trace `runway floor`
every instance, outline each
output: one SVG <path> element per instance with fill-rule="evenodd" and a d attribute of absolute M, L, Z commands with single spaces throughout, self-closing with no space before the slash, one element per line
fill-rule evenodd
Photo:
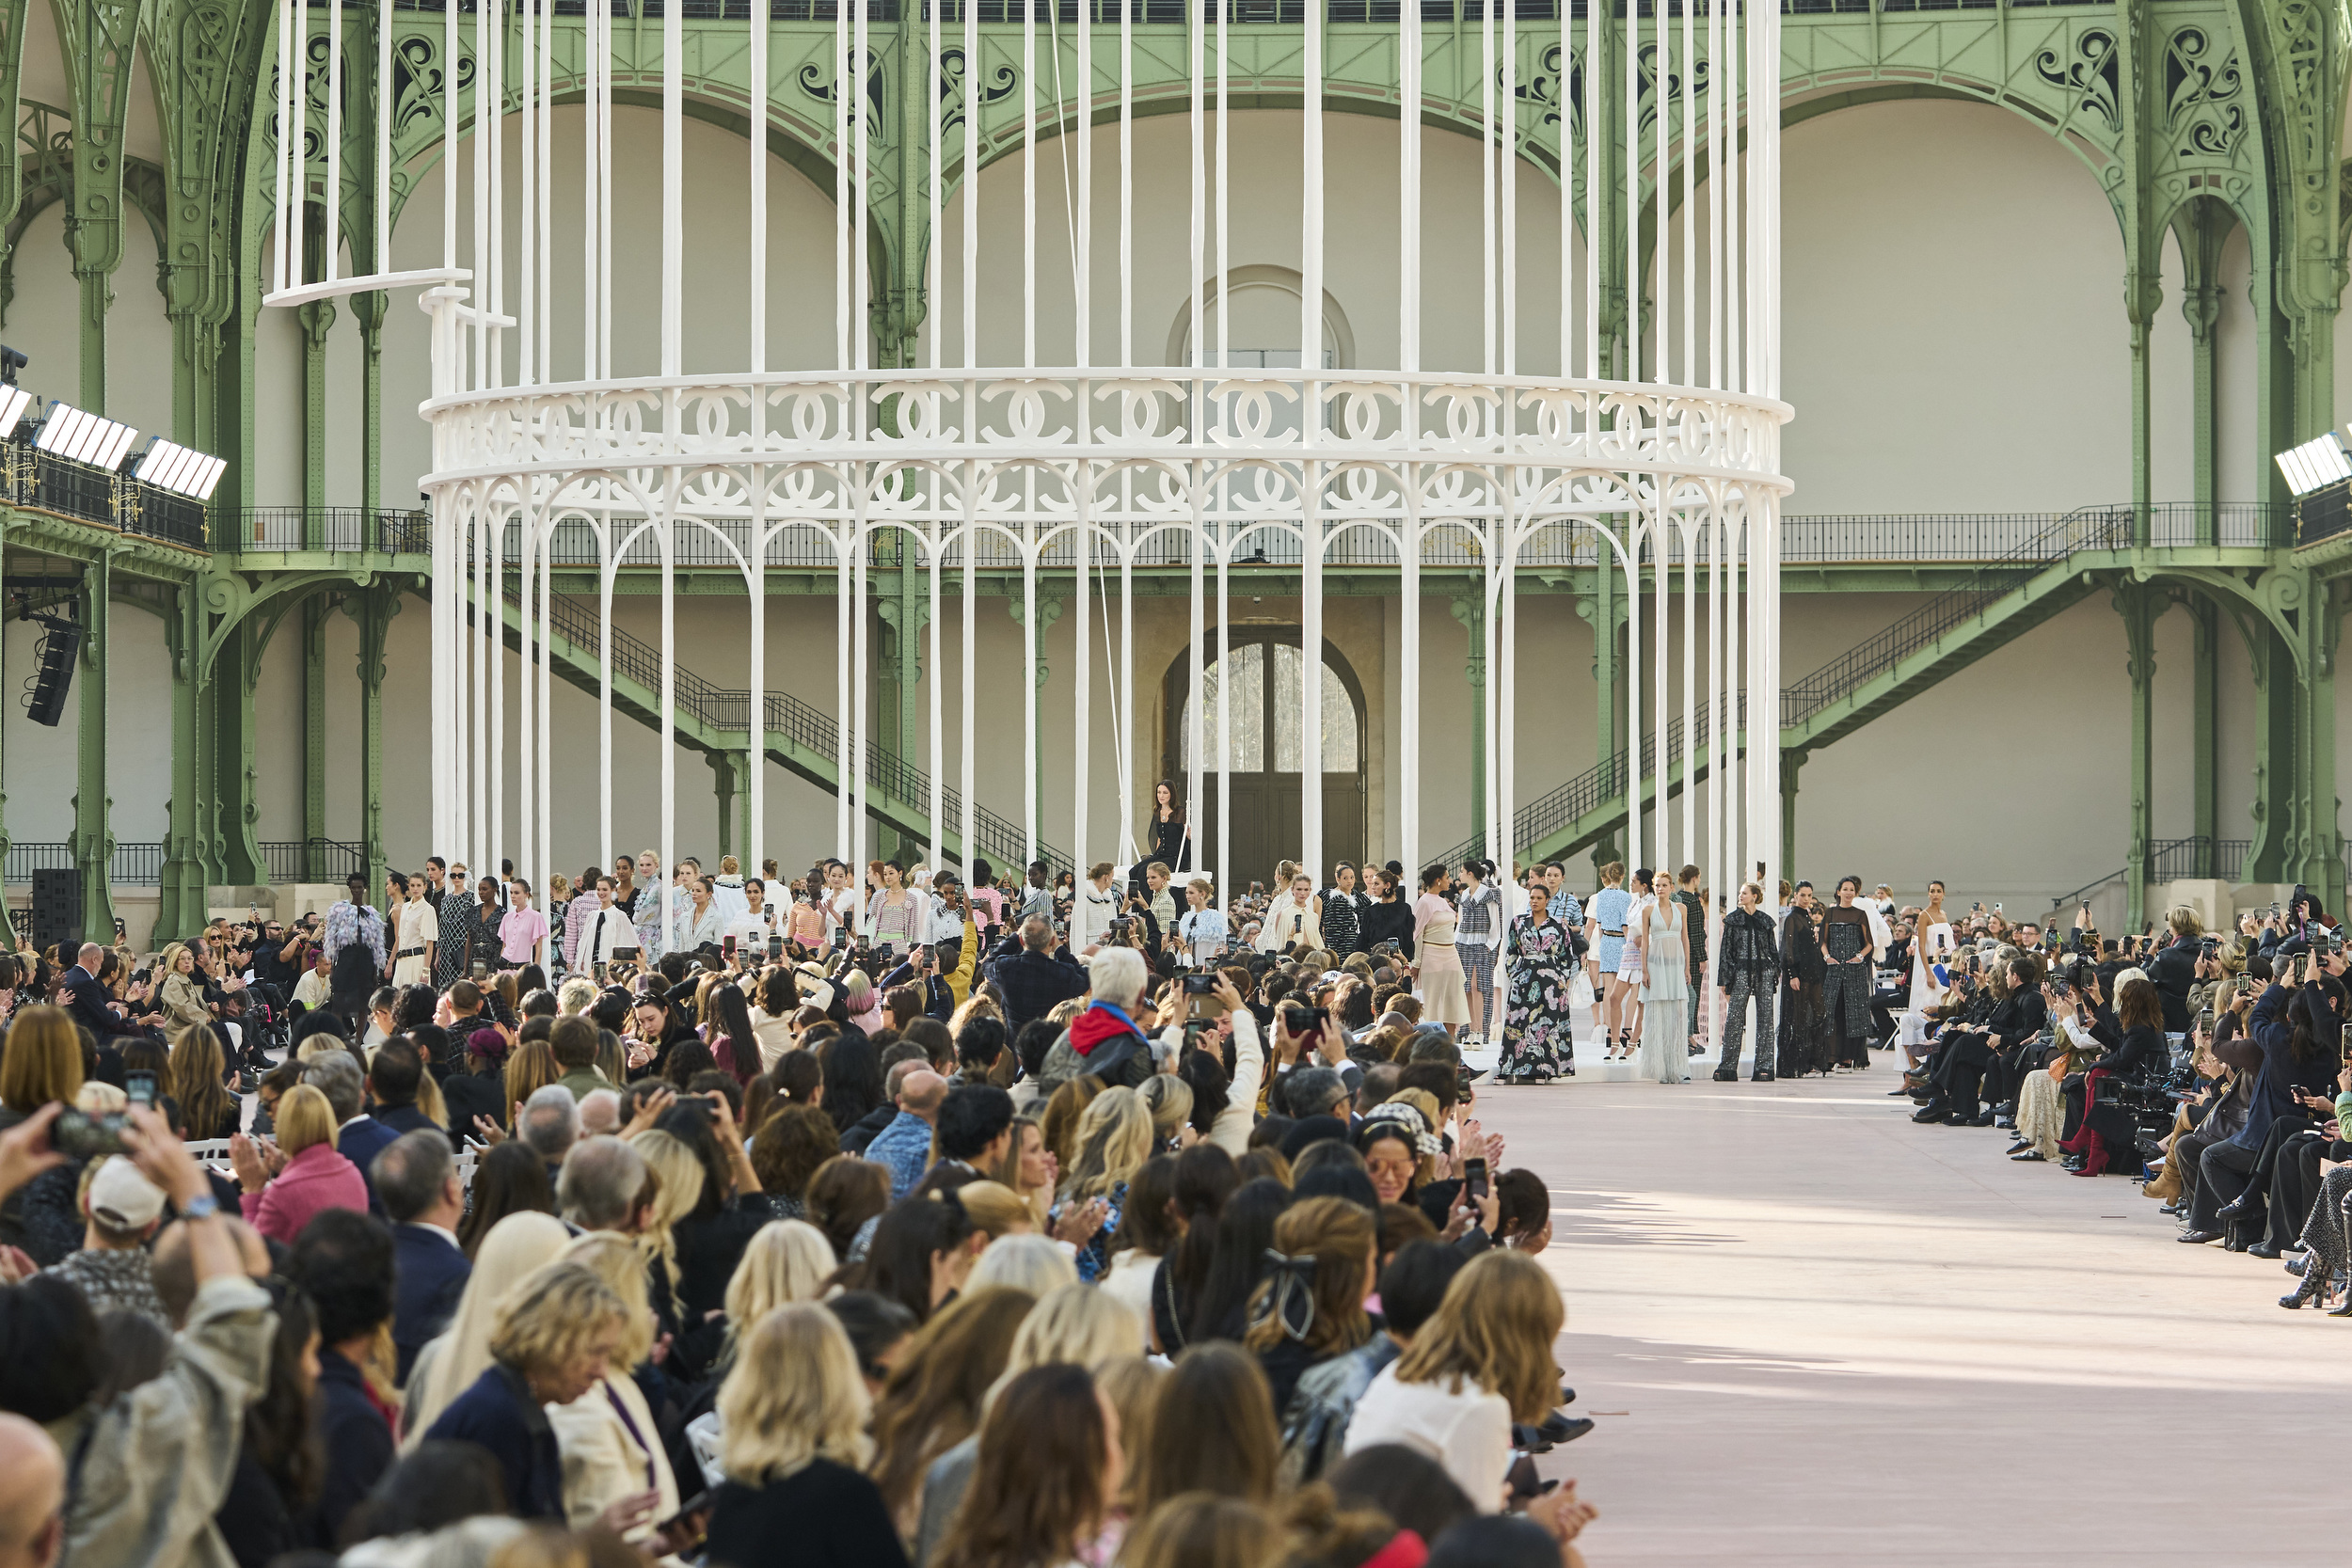
<path fill-rule="evenodd" d="M 1601 1514 L 1581 1542 L 1593 1568 L 1658 1563 L 1982 1565 L 2268 1563 L 2341 1539 L 2352 1499 L 2340 1436 L 2352 1415 L 2352 1322 L 2273 1305 L 2295 1283 L 2276 1263 L 2174 1243 L 2175 1226 L 2124 1176 L 2087 1179 L 2005 1159 L 2006 1132 L 1910 1123 L 1886 1053 L 1867 1072 L 1766 1085 L 1698 1081 L 1676 1086 L 1585 1078 L 1546 1087 L 1487 1089 L 1478 1116 L 1508 1139 L 1504 1165 L 1534 1168 L 1552 1190 L 1555 1240 L 1544 1256 L 1569 1305 L 1560 1362 L 1598 1430 L 1542 1460 L 1546 1475 L 1572 1476 Z"/>

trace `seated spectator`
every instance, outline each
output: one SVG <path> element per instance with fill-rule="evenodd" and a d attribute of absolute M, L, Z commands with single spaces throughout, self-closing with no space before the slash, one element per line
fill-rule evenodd
<path fill-rule="evenodd" d="M 367 1072 L 373 1119 L 396 1136 L 420 1130 L 447 1134 L 447 1129 L 420 1105 L 420 1093 L 427 1080 L 421 1051 L 413 1038 L 403 1036 L 387 1040 L 374 1053 Z"/>
<path fill-rule="evenodd" d="M 838 1152 L 838 1132 L 818 1106 L 788 1104 L 774 1111 L 751 1142 L 750 1160 L 771 1211 L 776 1218 L 794 1219 L 805 1217 L 805 1196 L 813 1175 Z"/>
<path fill-rule="evenodd" d="M 315 1539 L 338 1541 L 344 1519 L 390 1465 L 396 1447 L 384 1396 L 369 1376 L 379 1334 L 395 1314 L 395 1247 L 384 1225 L 362 1212 L 342 1209 L 325 1211 L 303 1230 L 288 1265 L 290 1276 L 309 1295 L 319 1322 L 317 1428 L 324 1460 L 313 1518 Z"/>
<path fill-rule="evenodd" d="M 580 1133 L 578 1102 L 571 1091 L 557 1083 L 533 1090 L 517 1113 L 516 1137 L 541 1158 L 551 1182 L 556 1179 L 564 1159 Z"/>
<path fill-rule="evenodd" d="M 869 1143 L 863 1156 L 891 1171 L 891 1200 L 896 1203 L 912 1191 L 928 1167 L 935 1126 L 948 1089 L 946 1079 L 931 1070 L 917 1069 L 899 1080 L 896 1100 L 898 1115 Z"/>
<path fill-rule="evenodd" d="M 741 1351 L 719 1395 L 725 1481 L 713 1494 L 708 1540 L 710 1559 L 742 1568 L 789 1564 L 796 1568 L 905 1568 L 906 1553 L 876 1485 L 864 1474 L 872 1448 L 865 1433 L 870 1403 L 850 1338 L 829 1310 L 810 1304 L 778 1307 L 746 1331 Z"/>
<path fill-rule="evenodd" d="M 289 1091 L 278 1103 L 277 1148 L 266 1152 L 242 1134 L 230 1141 L 230 1159 L 243 1191 L 242 1205 L 245 1217 L 266 1238 L 290 1245 L 314 1214 L 339 1208 L 366 1212 L 370 1196 L 360 1171 L 338 1148 L 338 1128 L 326 1096 L 308 1081 Z"/>
<path fill-rule="evenodd" d="M 238 1565 L 267 1565 L 312 1540 L 318 1491 L 324 1480 L 323 1453 L 317 1440 L 319 1364 L 314 1352 L 317 1320 L 306 1291 L 283 1288 L 273 1291 L 278 1320 L 270 1353 L 267 1386 L 245 1414 L 234 1474 L 214 1522 Z"/>
<path fill-rule="evenodd" d="M 103 1380 L 97 1320 L 79 1291 L 46 1274 L 0 1290 L 0 1410 L 47 1428 L 60 1451 L 78 1456 L 66 1474 L 62 1533 L 65 1557 L 92 1564 L 145 1562 L 159 1541 L 220 1560 L 228 1554 L 213 1521 L 234 1470 L 243 1414 L 266 1384 L 270 1346 L 278 1323 L 267 1292 L 251 1280 L 237 1239 L 217 1213 L 203 1173 L 152 1109 L 132 1107 L 123 1139 L 130 1159 L 186 1216 L 181 1223 L 195 1287 L 183 1328 L 151 1396 L 100 1402 L 96 1397 Z M 52 1101 L 0 1134 L 0 1199 L 63 1162 L 47 1141 L 58 1108 Z M 37 1474 L 48 1455 L 19 1438 L 14 1444 Z"/>
<path fill-rule="evenodd" d="M 480 1155 L 469 1195 L 469 1207 L 458 1231 L 460 1243 L 469 1259 L 477 1258 L 486 1234 L 510 1214 L 527 1212 L 551 1215 L 557 1212 L 554 1187 L 543 1160 L 528 1146 L 517 1142 L 496 1145 Z"/>
<path fill-rule="evenodd" d="M 1113 1523 L 1113 1507 L 1125 1477 L 1115 1416 L 1085 1368 L 1064 1363 L 1036 1367 L 1010 1379 L 992 1402 L 981 1429 L 973 1480 L 950 1525 L 936 1561 L 940 1568 L 990 1568 L 1008 1563 L 1057 1564 L 1104 1555 L 1098 1544 Z"/>
<path fill-rule="evenodd" d="M 128 1158 L 119 1155 L 89 1164 L 82 1184 L 81 1206 L 87 1221 L 83 1247 L 46 1271 L 80 1289 L 94 1312 L 116 1308 L 138 1313 L 165 1326 L 167 1316 L 155 1292 L 147 1245 L 160 1227 L 166 1196 Z"/>
<path fill-rule="evenodd" d="M 463 1070 L 444 1073 L 439 1082 L 453 1132 L 468 1137 L 505 1129 L 512 1110 L 503 1089 L 509 1045 L 504 1036 L 494 1027 L 484 1026 L 463 1037 L 464 1050 Z"/>
<path fill-rule="evenodd" d="M 565 1224 L 580 1231 L 611 1231 L 633 1235 L 640 1227 L 646 1171 L 644 1158 L 629 1144 L 616 1137 L 590 1137 L 575 1145 L 564 1160 L 556 1188 L 559 1212 Z"/>
<path fill-rule="evenodd" d="M 365 1101 L 365 1079 L 357 1058 L 347 1047 L 306 1062 L 303 1083 L 319 1090 L 326 1099 L 335 1117 L 336 1148 L 362 1177 L 363 1181 L 375 1155 L 400 1133 L 367 1113 Z M 371 1208 L 373 1204 L 373 1189 L 369 1189 Z"/>
<path fill-rule="evenodd" d="M 498 1307 L 488 1344 L 490 1366 L 425 1429 L 425 1439 L 472 1442 L 487 1449 L 501 1470 L 512 1511 L 517 1517 L 562 1522 L 565 1517 L 563 1461 L 546 1406 L 570 1403 L 596 1386 L 607 1375 L 612 1356 L 630 1333 L 625 1306 L 596 1272 L 578 1262 L 557 1261 L 545 1266 L 516 1285 Z M 640 1522 L 626 1512 L 607 1518 L 608 1525 Z"/>
<path fill-rule="evenodd" d="M 377 1156 L 373 1171 L 376 1189 L 393 1227 L 399 1293 L 392 1325 L 399 1382 L 405 1385 L 419 1351 L 448 1325 L 472 1269 L 454 1232 L 464 1214 L 465 1194 L 448 1141 L 437 1127 L 404 1133 Z M 398 1044 L 397 1038 L 377 1053 L 379 1062 Z"/>
<path fill-rule="evenodd" d="M 646 1302 L 644 1261 L 629 1239 L 608 1232 L 593 1232 L 572 1240 L 560 1258 L 593 1271 L 623 1306 L 622 1329 L 611 1352 L 609 1370 L 570 1402 L 550 1404 L 547 1412 L 562 1461 L 564 1514 L 575 1529 L 603 1524 L 634 1544 L 653 1542 L 657 1526 L 679 1513 L 680 1493 L 652 1410 L 632 1373 L 646 1361 L 654 1342 L 653 1317 Z"/>
<path fill-rule="evenodd" d="M 405 1446 L 413 1449 L 435 1420 L 491 1365 L 490 1340 L 501 1301 L 527 1277 L 556 1258 L 570 1238 L 563 1224 L 548 1214 L 523 1211 L 507 1216 L 487 1234 L 473 1261 L 473 1268 L 448 1328 L 421 1350 L 406 1385 L 401 1429 Z"/>
<path fill-rule="evenodd" d="M 553 1023 L 548 1043 L 564 1076 L 558 1081 L 579 1100 L 596 1090 L 612 1086 L 596 1066 L 598 1043 L 596 1025 L 585 1016 L 576 1014 L 558 1017 Z"/>

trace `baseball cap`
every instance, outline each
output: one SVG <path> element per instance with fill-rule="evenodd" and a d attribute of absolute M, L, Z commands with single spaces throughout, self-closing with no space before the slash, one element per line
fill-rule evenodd
<path fill-rule="evenodd" d="M 109 1227 L 121 1231 L 138 1231 L 160 1217 L 166 1196 L 128 1159 L 117 1154 L 106 1159 L 92 1180 L 87 1196 L 90 1213 Z"/>

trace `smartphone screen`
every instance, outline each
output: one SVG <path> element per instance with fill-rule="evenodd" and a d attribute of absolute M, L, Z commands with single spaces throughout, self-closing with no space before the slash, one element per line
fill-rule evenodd
<path fill-rule="evenodd" d="M 1490 1183 L 1487 1161 L 1483 1157 L 1474 1157 L 1465 1161 L 1465 1192 L 1473 1198 L 1483 1198 L 1488 1196 Z"/>

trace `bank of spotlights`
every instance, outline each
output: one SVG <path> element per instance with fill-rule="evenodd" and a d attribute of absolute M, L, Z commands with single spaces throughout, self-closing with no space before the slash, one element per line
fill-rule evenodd
<path fill-rule="evenodd" d="M 141 455 L 132 474 L 135 478 L 158 488 L 203 501 L 210 499 L 225 468 L 225 460 L 156 437 Z"/>
<path fill-rule="evenodd" d="M 2348 455 L 2342 436 L 2333 431 L 2276 455 L 2275 459 L 2295 498 L 2298 499 L 2352 478 L 2352 455 Z"/>
<path fill-rule="evenodd" d="M 39 450 L 94 467 L 111 470 L 117 467 L 137 434 L 135 429 L 61 404 L 52 404 L 34 443 Z"/>

